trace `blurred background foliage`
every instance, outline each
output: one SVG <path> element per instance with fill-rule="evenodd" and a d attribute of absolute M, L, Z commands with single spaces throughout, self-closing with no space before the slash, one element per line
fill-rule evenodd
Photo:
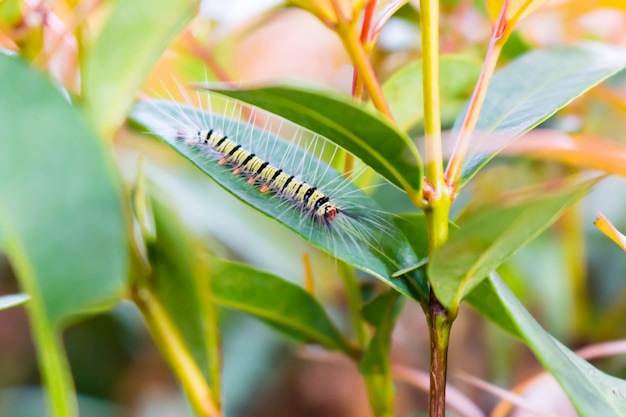
<path fill-rule="evenodd" d="M 142 94 L 195 101 L 195 96 L 182 96 L 180 85 L 200 81 L 265 82 L 294 78 L 350 92 L 352 67 L 337 37 L 310 14 L 275 1 L 243 0 L 224 2 L 206 0 L 159 60 L 142 89 Z M 548 332 L 572 348 L 623 338 L 626 331 L 626 257 L 622 250 L 592 226 L 598 209 L 621 230 L 626 230 L 626 182 L 622 174 L 605 179 L 584 201 L 569 210 L 555 226 L 517 254 L 498 271 Z M 127 182 L 132 183 L 140 154 L 159 194 L 164 189 L 173 211 L 202 244 L 231 259 L 241 260 L 304 285 L 303 252 L 313 259 L 316 294 L 341 329 L 350 334 L 345 295 L 333 261 L 284 228 L 235 199 L 163 145 L 124 128 L 115 135 L 115 156 Z M 372 416 L 361 376 L 348 360 L 319 352 L 313 347 L 301 347 L 242 313 L 226 310 L 222 313 L 225 414 L 229 416 Z M 156 417 L 191 415 L 177 382 L 149 336 L 136 306 L 123 300 L 111 311 L 82 319 L 66 329 L 64 340 L 83 416 Z M 18 51 L 48 70 L 71 94 L 79 91 L 78 62 L 83 55 L 71 35 L 78 26 L 84 39 L 95 39 L 105 25 L 115 1 L 4 1 L 0 3 L 0 47 Z M 500 399 L 469 382 L 462 374 L 471 375 L 510 389 L 530 381 L 542 369 L 528 348 L 464 306 L 454 329 L 450 346 L 450 382 L 488 413 L 495 408 Z M 626 46 L 626 8 L 623 1 L 552 0 L 520 23 L 504 50 L 500 65 L 532 49 L 589 39 Z M 479 72 L 491 26 L 486 9 L 482 0 L 442 0 L 441 53 L 457 55 L 442 58 L 443 127 L 449 129 L 470 94 Z M 45 415 L 35 351 L 23 307 L 0 311 L 0 416 L 32 417 Z M 402 114 L 405 99 L 415 106 L 421 99 L 419 88 L 409 87 L 394 101 L 394 77 L 402 77 L 407 65 L 420 57 L 419 10 L 409 1 L 389 20 L 371 57 L 399 123 L 420 144 L 422 114 Z M 476 202 L 497 201 L 506 191 L 562 177 L 577 170 L 576 164 L 565 164 L 560 156 L 519 146 L 494 161 L 464 189 L 454 213 L 459 216 Z M 606 143 L 624 144 L 626 127 L 626 75 L 620 74 L 587 93 L 541 126 L 557 128 L 584 138 L 599 138 Z M 408 368 L 428 370 L 428 333 L 420 306 L 407 300 L 393 334 L 392 363 Z M 412 378 L 397 378 L 396 415 L 415 416 L 411 410 L 427 409 L 427 390 Z M 19 290 L 7 258 L 0 258 L 0 293 L 9 294 Z M 593 362 L 611 375 L 626 378 L 626 358 Z M 136 51 L 113 37 L 100 39 L 102 50 L 128 47 L 128 57 Z M 534 380 L 545 397 L 558 398 L 558 387 L 548 381 Z M 139 14 L 159 6 L 147 1 L 132 0 Z M 380 187 L 374 195 L 385 204 L 393 190 Z M 363 292 L 381 284 L 363 275 Z M 403 213 L 402 199 L 386 210 Z"/>

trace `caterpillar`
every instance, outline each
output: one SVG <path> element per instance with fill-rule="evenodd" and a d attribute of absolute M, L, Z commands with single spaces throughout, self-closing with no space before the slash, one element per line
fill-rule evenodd
<path fill-rule="evenodd" d="M 247 184 L 262 184 L 259 191 L 263 193 L 270 191 L 288 201 L 292 201 L 315 221 L 330 227 L 339 213 L 350 215 L 331 201 L 330 197 L 326 195 L 314 185 L 309 184 L 277 167 L 230 139 L 225 135 L 221 135 L 211 129 L 207 130 L 200 130 L 190 139 L 186 140 L 187 144 L 209 146 L 222 156 L 217 163 L 221 165 L 227 164 L 233 167 L 233 174 L 237 175 L 242 174 L 247 177 Z M 178 132 L 178 138 L 184 140 L 185 136 L 184 132 Z"/>
<path fill-rule="evenodd" d="M 258 109 L 245 107 L 230 98 L 216 104 L 207 97 L 208 109 L 198 108 L 167 100 L 152 100 L 139 103 L 131 115 L 131 120 L 147 129 L 212 178 L 231 194 L 281 223 L 301 236 L 318 248 L 371 274 L 388 279 L 396 272 L 418 262 L 405 236 L 398 230 L 389 214 L 382 211 L 372 198 L 353 183 L 364 171 L 364 167 L 346 175 L 340 174 L 324 161 L 333 161 L 338 152 L 338 147 L 312 132 Z M 263 117 L 264 125 L 258 121 Z"/>

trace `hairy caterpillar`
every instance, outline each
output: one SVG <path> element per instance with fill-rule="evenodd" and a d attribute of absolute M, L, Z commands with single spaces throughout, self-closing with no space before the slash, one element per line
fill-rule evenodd
<path fill-rule="evenodd" d="M 288 201 L 292 201 L 315 221 L 330 227 L 335 218 L 339 213 L 350 214 L 341 209 L 331 201 L 330 197 L 326 195 L 316 187 L 275 166 L 230 139 L 225 135 L 220 135 L 212 129 L 207 131 L 199 131 L 190 139 L 186 139 L 188 144 L 209 146 L 222 156 L 217 163 L 222 164 L 228 164 L 233 167 L 233 175 L 244 174 L 249 184 L 262 184 L 259 191 L 262 193 L 270 191 Z M 185 139 L 185 133 L 179 132 L 179 139 Z"/>
<path fill-rule="evenodd" d="M 320 137 L 281 119 L 276 127 L 276 118 L 257 109 L 251 110 L 228 98 L 220 111 L 214 111 L 210 106 L 217 106 L 208 99 L 208 110 L 191 107 L 171 101 L 155 100 L 139 103 L 130 118 L 145 127 L 210 176 L 230 193 L 285 225 L 319 248 L 376 276 L 389 279 L 394 272 L 415 264 L 417 260 L 404 235 L 394 226 L 391 217 L 382 211 L 370 197 L 352 182 L 363 170 L 343 177 L 321 158 L 332 161 L 337 152 L 337 147 Z M 256 121 L 262 118 L 266 120 L 263 126 Z"/>

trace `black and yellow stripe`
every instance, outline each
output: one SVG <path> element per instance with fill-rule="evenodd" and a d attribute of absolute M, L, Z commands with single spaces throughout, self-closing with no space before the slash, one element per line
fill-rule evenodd
<path fill-rule="evenodd" d="M 316 221 L 329 226 L 341 210 L 322 192 L 314 186 L 302 181 L 274 166 L 225 136 L 219 134 L 212 130 L 204 130 L 196 132 L 196 143 L 208 146 L 221 155 L 219 163 L 231 165 L 235 174 L 243 173 L 248 179 L 248 183 L 254 183 L 263 184 L 260 190 L 262 192 L 271 191 L 285 199 L 296 202 L 303 210 L 311 215 Z"/>

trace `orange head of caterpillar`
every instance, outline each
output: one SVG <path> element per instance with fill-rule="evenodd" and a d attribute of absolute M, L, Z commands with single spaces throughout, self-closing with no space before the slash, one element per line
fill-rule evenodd
<path fill-rule="evenodd" d="M 330 206 L 325 209 L 323 218 L 325 223 L 330 225 L 332 223 L 339 211 L 339 209 L 338 208 L 334 206 Z"/>
<path fill-rule="evenodd" d="M 331 226 L 332 223 L 340 211 L 340 209 L 332 203 L 330 202 L 328 197 L 324 196 L 315 204 L 314 215 L 319 221 L 327 226 Z"/>

